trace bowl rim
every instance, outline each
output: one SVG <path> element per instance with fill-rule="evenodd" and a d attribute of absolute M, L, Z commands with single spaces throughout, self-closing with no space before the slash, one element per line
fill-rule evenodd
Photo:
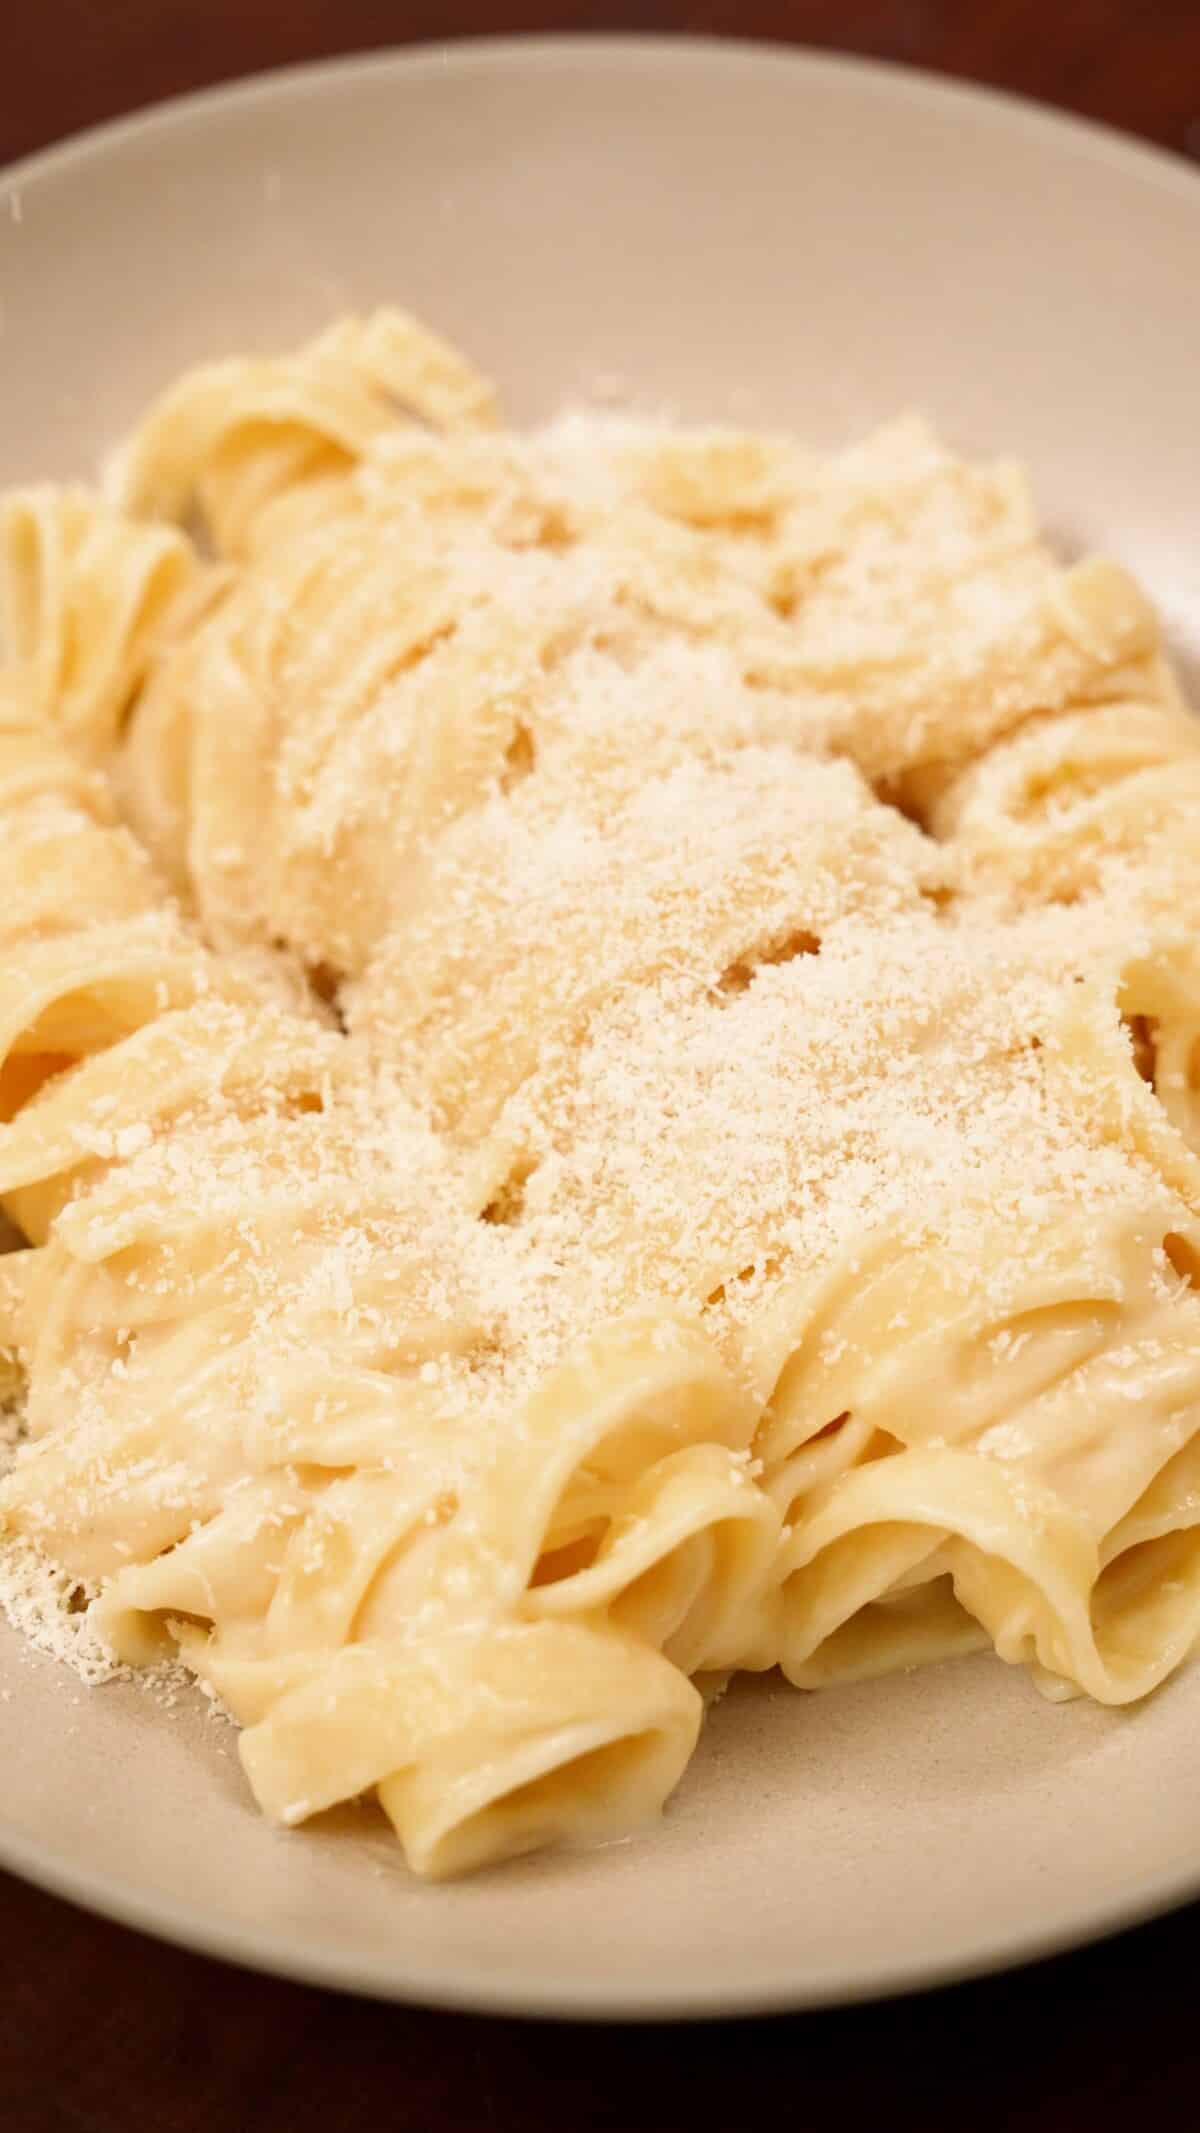
<path fill-rule="evenodd" d="M 800 1987 L 783 1976 L 768 1984 L 675 1988 L 668 1977 L 656 1986 L 654 1999 L 633 1995 L 617 1980 L 567 1987 L 551 1967 L 524 1970 L 515 1984 L 495 1972 L 466 1975 L 459 1964 L 383 1964 L 375 1957 L 317 1950 L 252 1926 L 227 1924 L 186 1902 L 134 1892 L 126 1882 L 96 1870 L 62 1864 L 48 1847 L 0 1829 L 0 1870 L 108 1921 L 200 1956 L 295 1983 L 446 2012 L 584 2023 L 743 2020 L 868 2004 L 970 1982 L 1064 1954 L 1154 1921 L 1200 1897 L 1200 1866 L 1183 1876 L 1171 1870 L 1151 1877 L 1136 1890 L 1099 1900 L 1056 1921 L 1018 1925 L 998 1937 L 983 1929 L 935 1962 L 896 1961 L 837 1970 Z"/>
<path fill-rule="evenodd" d="M 1194 198 L 1200 172 L 1184 154 L 1103 122 L 1014 91 L 891 60 L 781 41 L 687 33 L 560 31 L 544 33 L 415 40 L 266 68 L 143 104 L 121 115 L 79 129 L 0 168 L 0 204 L 26 184 L 61 175 L 78 162 L 126 145 L 139 135 L 166 133 L 181 125 L 220 116 L 229 106 L 245 107 L 286 94 L 318 92 L 327 82 L 392 71 L 411 76 L 496 69 L 539 70 L 570 60 L 592 58 L 662 68 L 727 66 L 754 70 L 764 62 L 814 76 L 854 76 L 867 92 L 943 106 L 947 100 L 971 107 L 983 124 L 1019 125 L 1044 137 L 1072 135 L 1077 150 L 1134 168 L 1143 176 Z"/>
<path fill-rule="evenodd" d="M 0 1867 L 44 1891 L 119 1924 L 204 1956 L 311 1985 L 449 2011 L 594 2022 L 747 2018 L 872 2001 L 976 1978 L 1057 1954 L 1154 1919 L 1200 1896 L 1200 1868 L 1164 1870 L 1117 1894 L 1104 1896 L 1056 1918 L 1031 1920 L 999 1934 L 980 1929 L 942 1956 L 844 1967 L 800 1986 L 783 1975 L 768 1983 L 676 1988 L 662 1979 L 651 2000 L 630 1995 L 617 1979 L 570 1986 L 548 1968 L 525 1967 L 521 1977 L 465 1974 L 461 1966 L 379 1958 L 296 1945 L 273 1931 L 229 1923 L 186 1902 L 138 1891 L 105 1871 L 65 1863 L 50 1846 L 0 1825 Z M 768 65 L 814 80 L 851 77 L 868 94 L 938 110 L 955 105 L 984 125 L 1071 146 L 1078 155 L 1185 198 L 1200 212 L 1200 173 L 1182 155 L 1092 119 L 1002 89 L 940 75 L 899 62 L 764 40 L 684 35 L 560 32 L 413 42 L 268 68 L 140 107 L 0 167 L 0 222 L 20 223 L 22 188 L 55 180 L 127 146 L 220 122 L 227 113 L 353 86 L 357 79 L 551 71 L 593 59 L 642 71 L 712 70 L 753 73 Z"/>

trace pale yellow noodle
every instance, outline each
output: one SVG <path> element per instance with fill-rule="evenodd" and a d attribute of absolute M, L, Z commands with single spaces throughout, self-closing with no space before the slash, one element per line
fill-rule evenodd
<path fill-rule="evenodd" d="M 87 1586 L 95 1626 L 130 1663 L 177 1650 L 240 1721 L 242 1765 L 264 1811 L 289 1823 L 373 1792 L 418 1872 L 445 1876 L 543 1843 L 611 1835 L 661 1807 L 694 1751 L 704 1705 L 693 1676 L 778 1666 L 803 1689 L 990 1646 L 1051 1695 L 1136 1700 L 1186 1658 L 1200 1627 L 1200 983 L 1190 919 L 1200 752 L 1143 593 L 1115 562 L 1055 563 L 1016 468 L 962 463 L 913 417 L 824 462 L 784 437 L 571 418 L 529 437 L 498 429 L 492 388 L 455 351 L 400 312 L 341 322 L 296 352 L 211 363 L 171 387 L 109 464 L 103 491 L 28 489 L 0 505 L 0 1198 L 16 1239 L 0 1260 L 0 1399 L 21 1399 L 24 1445 L 0 1488 L 0 1525 Z"/>

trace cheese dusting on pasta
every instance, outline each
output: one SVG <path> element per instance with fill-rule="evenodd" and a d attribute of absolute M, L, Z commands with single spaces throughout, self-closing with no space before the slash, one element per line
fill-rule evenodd
<path fill-rule="evenodd" d="M 259 1805 L 285 1823 L 373 1792 L 417 1872 L 446 1876 L 530 1847 L 624 1830 L 666 1800 L 697 1744 L 705 1676 L 776 1667 L 807 1688 L 990 1646 L 1049 1694 L 1129 1703 L 1165 1679 L 1200 1635 L 1200 976 L 1190 921 L 1200 748 L 1143 593 L 1116 563 L 1058 564 L 1041 541 L 1019 470 L 958 460 L 915 418 L 821 462 L 787 438 L 571 416 L 528 436 L 501 429 L 492 390 L 456 352 L 399 312 L 341 322 L 295 355 L 215 363 L 172 387 L 91 489 L 26 489 L 0 503 L 0 1199 L 17 1241 L 0 1258 L 0 1399 L 22 1418 L 0 1486 L 0 1559 L 44 1562 L 51 1599 L 87 1599 L 85 1670 L 179 1656 L 239 1720 L 242 1763 Z"/>

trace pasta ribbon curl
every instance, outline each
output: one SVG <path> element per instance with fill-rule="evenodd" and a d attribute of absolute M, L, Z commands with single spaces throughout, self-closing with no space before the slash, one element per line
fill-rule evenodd
<path fill-rule="evenodd" d="M 441 1877 L 550 1842 L 609 1837 L 664 1806 L 697 1745 L 707 1678 L 776 1667 L 802 1689 L 989 1648 L 1045 1691 L 1124 1705 L 1158 1686 L 1200 1637 L 1200 978 L 1188 907 L 1200 753 L 1144 594 L 1116 562 L 1051 557 L 1017 468 L 961 462 L 914 416 L 822 462 L 785 437 L 568 416 L 530 437 L 498 429 L 493 391 L 465 358 L 400 311 L 347 319 L 296 351 L 207 364 L 170 387 L 108 466 L 102 490 L 30 488 L 0 502 L 0 1400 L 20 1405 L 22 1443 L 0 1482 L 0 1536 L 41 1552 L 124 1663 L 178 1654 L 240 1724 L 241 1765 L 263 1811 L 289 1825 L 366 1794 L 389 1818 L 415 1871 Z"/>

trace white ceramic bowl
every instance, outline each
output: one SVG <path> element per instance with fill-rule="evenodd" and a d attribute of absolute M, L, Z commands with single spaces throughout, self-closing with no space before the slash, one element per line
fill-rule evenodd
<path fill-rule="evenodd" d="M 0 481 L 84 471 L 154 390 L 186 363 L 235 348 L 283 346 L 346 307 L 399 299 L 460 340 L 496 375 L 518 420 L 617 379 L 643 404 L 790 425 L 816 443 L 843 439 L 909 404 L 927 408 L 963 447 L 1009 449 L 1031 462 L 1047 519 L 1067 544 L 1101 544 L 1133 565 L 1158 595 L 1182 653 L 1200 645 L 1200 552 L 1196 545 L 1196 352 L 1200 345 L 1200 183 L 1181 166 L 1105 133 L 889 69 L 728 45 L 575 40 L 458 46 L 268 77 L 110 128 L 27 164 L 0 182 Z M 1026 1681 L 985 1658 L 810 1698 L 765 1681 L 737 1687 L 716 1710 L 697 1761 L 659 1829 L 599 1853 L 534 1859 L 446 1889 L 415 1885 L 382 1827 L 363 1813 L 306 1834 L 272 1831 L 252 1811 L 229 1733 L 190 1707 L 168 1710 L 129 1686 L 92 1692 L 0 1634 L 0 1861 L 64 1894 L 167 1937 L 271 1969 L 385 1995 L 487 2009 L 646 2016 L 799 2007 L 954 1977 L 1086 1937 L 1200 1891 L 1195 1775 L 1200 1669 L 1130 1714 L 1045 1706 Z"/>

